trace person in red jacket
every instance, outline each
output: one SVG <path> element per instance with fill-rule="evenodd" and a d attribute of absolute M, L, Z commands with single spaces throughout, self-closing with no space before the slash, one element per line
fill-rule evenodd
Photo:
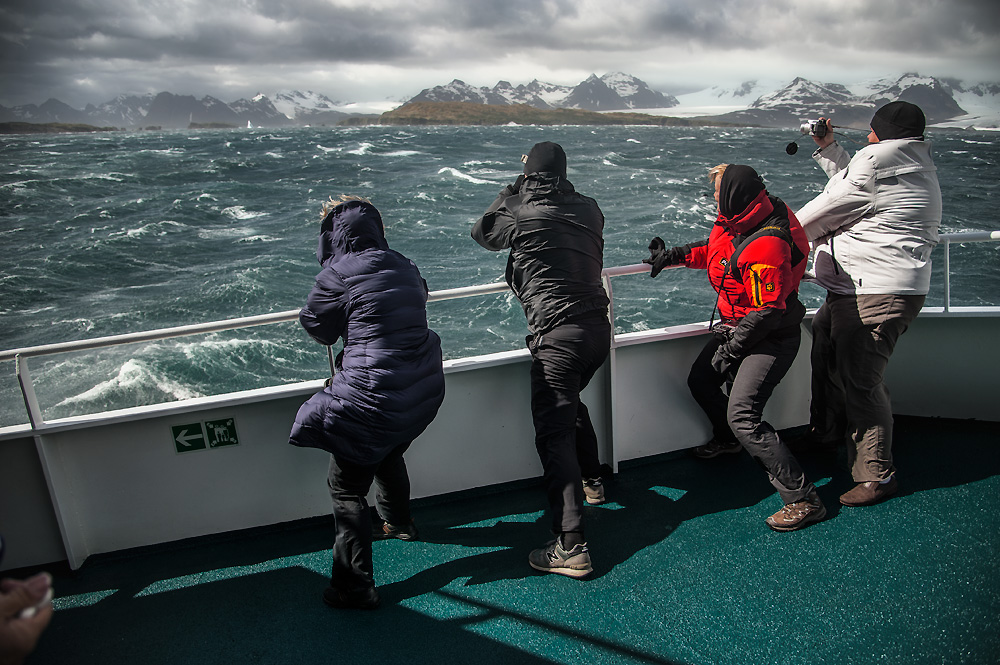
<path fill-rule="evenodd" d="M 800 344 L 800 324 L 806 310 L 797 297 L 797 289 L 805 270 L 809 246 L 801 225 L 784 202 L 768 194 L 760 176 L 750 166 L 722 164 L 710 170 L 709 179 L 714 182 L 719 214 L 708 240 L 668 249 L 658 236 L 649 244 L 651 273 L 654 278 L 664 267 L 683 264 L 690 268 L 705 269 L 718 295 L 720 322 L 713 327 L 711 337 L 691 368 L 687 382 L 694 398 L 712 422 L 713 439 L 692 451 L 695 456 L 705 459 L 745 449 L 766 469 L 785 506 L 765 521 L 776 531 L 796 530 L 823 519 L 827 513 L 812 483 L 808 482 L 802 468 L 772 426 L 762 418 L 764 406 L 794 361 Z M 728 383 L 728 398 L 721 388 Z"/>

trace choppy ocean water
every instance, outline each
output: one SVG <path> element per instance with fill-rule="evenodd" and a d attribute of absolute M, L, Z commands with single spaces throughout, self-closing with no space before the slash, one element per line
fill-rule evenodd
<path fill-rule="evenodd" d="M 301 306 L 318 269 L 315 250 L 322 200 L 341 193 L 369 196 L 382 212 L 390 245 L 415 260 L 432 290 L 501 281 L 507 254 L 484 251 L 468 236 L 470 227 L 503 186 L 520 173 L 520 155 L 540 140 L 559 141 L 569 154 L 569 176 L 579 191 L 597 199 L 606 216 L 606 267 L 639 263 L 654 234 L 674 245 L 707 237 L 715 215 L 706 170 L 719 162 L 750 164 L 763 174 L 769 190 L 796 209 L 821 190 L 825 177 L 809 156 L 809 139 L 795 157 L 783 152 L 794 132 L 766 129 L 611 127 L 369 127 L 229 130 L 0 137 L 0 348 L 8 349 L 295 309 Z M 292 323 L 31 360 L 31 373 L 46 419 L 317 378 L 328 372 L 326 353 Z M 999 229 L 997 183 L 1000 172 L 1000 134 L 951 130 L 930 132 L 944 197 L 943 232 Z M 701 271 L 671 270 L 652 281 L 645 274 L 614 279 L 616 330 L 621 333 L 709 319 L 714 295 Z M 520 305 L 508 294 L 430 304 L 430 324 L 442 337 L 447 359 L 520 348 L 526 330 Z M 952 249 L 952 302 L 959 305 L 999 304 L 998 245 L 979 243 Z M 27 422 L 12 362 L 0 363 L 0 426 Z M 942 262 L 937 260 L 929 306 L 943 303 Z M 818 306 L 824 294 L 811 284 L 802 286 L 806 305 Z M 850 152 L 861 146 L 842 140 Z"/>

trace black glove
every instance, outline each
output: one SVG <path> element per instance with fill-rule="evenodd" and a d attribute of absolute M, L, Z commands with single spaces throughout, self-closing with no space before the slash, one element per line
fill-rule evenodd
<path fill-rule="evenodd" d="M 674 247 L 669 250 L 665 249 L 665 245 L 662 239 L 658 237 L 654 237 L 650 242 L 648 248 L 650 252 L 650 258 L 641 262 L 651 265 L 650 276 L 655 278 L 665 267 L 683 264 L 686 253 L 684 247 Z"/>
<path fill-rule="evenodd" d="M 711 365 L 715 371 L 731 380 L 735 374 L 736 369 L 740 358 L 731 353 L 727 344 L 721 344 L 716 350 L 711 361 Z"/>

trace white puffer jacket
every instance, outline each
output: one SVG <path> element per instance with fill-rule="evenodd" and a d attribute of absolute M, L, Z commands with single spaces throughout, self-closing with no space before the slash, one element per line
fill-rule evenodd
<path fill-rule="evenodd" d="M 837 142 L 813 153 L 813 157 L 830 178 L 823 192 L 799 210 L 796 214 L 815 250 L 813 269 L 817 283 L 836 294 L 889 294 L 926 295 L 929 289 L 931 270 L 931 251 L 937 243 L 942 211 L 940 187 L 928 142 L 916 139 L 895 139 L 867 145 L 851 158 Z"/>

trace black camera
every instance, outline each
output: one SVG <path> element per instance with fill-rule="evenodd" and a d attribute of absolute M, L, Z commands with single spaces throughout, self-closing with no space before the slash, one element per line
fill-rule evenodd
<path fill-rule="evenodd" d="M 808 120 L 800 126 L 800 130 L 802 133 L 821 138 L 827 135 L 828 131 L 827 121 L 823 120 Z"/>
<path fill-rule="evenodd" d="M 720 321 L 711 327 L 711 332 L 719 342 L 724 344 L 732 339 L 737 326 L 733 323 L 723 322 Z"/>

